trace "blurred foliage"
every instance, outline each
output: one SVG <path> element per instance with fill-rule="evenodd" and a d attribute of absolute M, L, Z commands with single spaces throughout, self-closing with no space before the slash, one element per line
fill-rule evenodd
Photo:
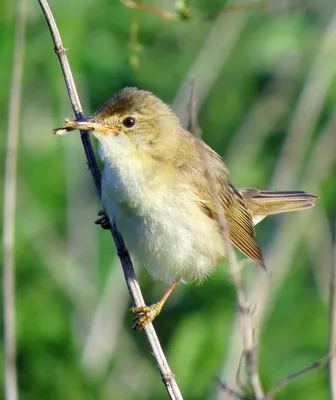
<path fill-rule="evenodd" d="M 26 1 L 27 20 L 18 175 L 18 198 L 16 222 L 16 295 L 19 387 L 21 400 L 51 399 L 163 399 L 167 397 L 143 333 L 131 331 L 130 304 L 110 236 L 92 224 L 99 208 L 78 135 L 56 138 L 50 132 L 72 114 L 58 63 L 46 23 L 37 3 Z M 236 18 L 245 18 L 232 50 L 205 98 L 199 117 L 205 140 L 227 161 L 235 186 L 269 187 L 303 91 L 311 79 L 310 72 L 324 44 L 324 36 L 328 31 L 335 43 L 332 21 L 336 12 L 334 0 L 288 0 L 253 9 L 228 13 L 222 19 L 224 34 L 216 39 L 219 51 L 223 51 L 221 41 L 227 39 L 224 27 Z M 152 91 L 170 104 L 200 52 L 216 20 L 215 14 L 228 5 L 224 0 L 190 1 L 191 20 L 185 21 L 168 21 L 150 13 L 131 10 L 116 0 L 86 0 L 78 1 L 54 0 L 50 3 L 60 30 L 86 114 L 90 114 L 118 89 L 133 85 Z M 336 88 L 335 73 L 330 73 L 331 77 L 306 146 L 302 148 L 303 156 L 294 183 L 277 189 L 313 189 L 321 198 L 316 208 L 303 213 L 310 222 L 302 229 L 285 277 L 270 301 L 270 311 L 262 327 L 260 351 L 261 377 L 267 389 L 279 379 L 328 352 L 328 275 L 332 224 L 335 213 L 335 163 L 314 185 L 307 187 L 306 169 L 335 110 Z M 186 400 L 220 399 L 213 377 L 222 374 L 226 357 L 237 332 L 233 330 L 235 311 L 235 294 L 224 263 L 202 286 L 180 285 L 154 324 Z M 0 129 L 0 179 L 2 188 L 14 34 L 14 1 L 3 0 L 0 5 Z M 309 373 L 292 383 L 277 395 L 277 399 L 328 399 L 328 376 L 326 367 Z M 257 228 L 259 241 L 266 254 L 285 217 L 272 217 Z M 166 288 L 163 284 L 152 282 L 145 272 L 138 272 L 147 303 L 157 300 Z M 248 127 L 250 145 L 242 148 L 252 156 L 247 159 L 236 143 L 251 113 L 259 103 L 262 108 Z M 139 21 L 137 53 L 130 44 L 130 31 L 136 17 Z M 307 98 L 307 107 L 320 99 L 319 79 Z M 160 0 L 149 3 L 174 13 L 174 1 Z M 208 58 L 200 80 L 213 74 L 213 59 Z M 325 61 L 336 65 L 336 50 L 325 55 Z M 253 266 L 248 269 L 247 281 L 260 275 Z M 132 57 L 138 57 L 136 71 L 129 64 Z M 298 228 L 301 223 L 300 216 L 292 214 Z M 282 107 L 277 119 L 273 116 L 281 102 Z M 237 364 L 224 367 L 236 371 Z M 296 237 L 295 232 L 288 232 L 288 238 Z M 280 254 L 286 252 L 286 246 L 278 250 Z M 322 71 L 321 80 L 330 72 Z"/>

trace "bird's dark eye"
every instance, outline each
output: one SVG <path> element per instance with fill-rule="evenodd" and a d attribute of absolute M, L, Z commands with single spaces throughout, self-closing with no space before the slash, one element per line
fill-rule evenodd
<path fill-rule="evenodd" d="M 122 124 L 123 122 L 123 124 L 126 128 L 130 128 L 134 126 L 136 122 L 135 118 L 131 117 L 127 117 L 123 120 Z"/>

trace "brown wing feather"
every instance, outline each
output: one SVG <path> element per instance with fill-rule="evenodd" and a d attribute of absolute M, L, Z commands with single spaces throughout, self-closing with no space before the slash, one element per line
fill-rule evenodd
<path fill-rule="evenodd" d="M 233 245 L 248 257 L 265 269 L 265 265 L 261 251 L 255 237 L 254 227 L 252 218 L 247 209 L 243 198 L 237 190 L 230 184 L 229 177 L 229 173 L 221 157 L 203 142 L 201 145 L 205 155 L 208 169 L 214 181 L 215 186 L 221 201 L 222 209 L 227 221 L 229 234 L 229 238 Z M 200 205 L 205 213 L 211 218 L 218 222 L 217 209 L 215 205 L 214 198 L 209 189 L 209 185 L 200 169 L 199 160 L 196 164 L 188 163 L 188 178 L 193 180 L 193 185 L 197 186 L 197 195 L 200 196 Z"/>
<path fill-rule="evenodd" d="M 247 209 L 244 200 L 236 189 L 231 184 L 228 187 L 229 192 L 228 193 L 232 200 L 231 202 L 224 201 L 222 202 L 226 219 L 228 224 L 229 236 L 232 243 L 243 253 L 263 268 L 266 269 L 263 257 L 259 246 L 255 238 L 255 232 L 252 218 Z"/>

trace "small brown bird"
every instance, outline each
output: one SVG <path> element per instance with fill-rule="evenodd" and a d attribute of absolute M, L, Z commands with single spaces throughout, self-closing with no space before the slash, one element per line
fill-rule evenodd
<path fill-rule="evenodd" d="M 102 178 L 102 203 L 110 219 L 116 222 L 130 252 L 140 265 L 144 266 L 154 278 L 168 282 L 170 287 L 160 301 L 150 306 L 131 309 L 136 313 L 134 329 L 141 329 L 158 315 L 169 295 L 180 280 L 200 281 L 214 271 L 218 263 L 227 257 L 222 235 L 219 228 L 216 201 L 204 173 L 204 162 L 210 172 L 228 227 L 229 238 L 233 245 L 257 264 L 265 268 L 263 257 L 255 237 L 254 225 L 269 215 L 313 207 L 316 197 L 301 191 L 264 191 L 250 188 L 236 189 L 231 183 L 229 173 L 221 157 L 201 140 L 184 129 L 176 116 L 169 107 L 152 93 L 134 88 L 125 88 L 114 95 L 90 118 L 85 121 L 67 121 L 63 128 L 56 129 L 55 133 L 60 134 L 77 129 L 92 131 L 99 141 L 99 153 L 104 163 Z M 106 219 L 104 215 L 99 221 L 106 227 Z"/>

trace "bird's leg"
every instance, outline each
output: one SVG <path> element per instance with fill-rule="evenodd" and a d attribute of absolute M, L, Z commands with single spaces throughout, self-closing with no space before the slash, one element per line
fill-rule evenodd
<path fill-rule="evenodd" d="M 99 218 L 95 220 L 95 224 L 100 225 L 103 229 L 108 230 L 110 230 L 112 226 L 111 225 L 109 218 L 105 212 L 104 210 L 100 210 L 98 213 Z"/>
<path fill-rule="evenodd" d="M 180 278 L 178 278 L 170 285 L 168 289 L 165 293 L 161 300 L 149 306 L 133 307 L 129 310 L 137 315 L 132 319 L 135 323 L 131 329 L 138 330 L 142 330 L 148 323 L 152 322 L 155 318 L 161 311 L 167 299 L 174 289 L 176 285 L 180 280 Z"/>

